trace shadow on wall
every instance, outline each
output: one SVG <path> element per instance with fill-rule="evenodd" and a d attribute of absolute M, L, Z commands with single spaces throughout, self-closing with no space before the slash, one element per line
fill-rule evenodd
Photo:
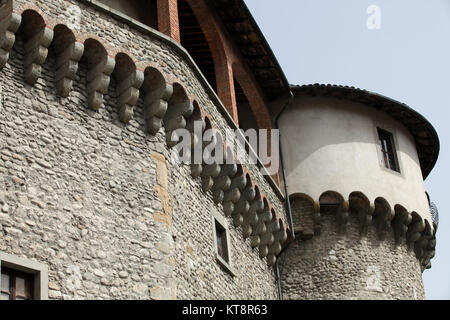
<path fill-rule="evenodd" d="M 407 129 L 399 122 L 384 113 L 359 103 L 335 99 L 315 97 L 308 97 L 294 103 L 287 112 L 283 114 L 280 121 L 283 133 L 282 137 L 285 150 L 294 150 L 294 152 L 287 152 L 286 167 L 286 172 L 288 176 L 296 171 L 297 167 L 319 150 L 326 147 L 342 145 L 342 149 L 334 148 L 331 154 L 337 158 L 323 159 L 328 162 L 339 161 L 344 167 L 347 163 L 351 168 L 356 164 L 364 163 L 366 154 L 360 153 L 357 144 L 367 144 L 373 146 L 373 159 L 378 165 L 379 159 L 375 151 L 378 147 L 375 126 L 378 124 L 383 125 L 387 124 L 387 128 L 394 128 L 402 137 L 406 134 L 410 139 L 414 139 Z M 416 149 L 405 144 L 403 138 L 400 142 L 396 141 L 397 153 L 401 147 L 401 157 L 408 157 L 410 162 L 415 162 L 420 167 Z M 368 150 L 365 146 L 361 151 Z"/>
<path fill-rule="evenodd" d="M 157 0 L 129 0 L 125 1 L 119 0 L 98 0 L 99 2 L 108 6 L 111 8 L 123 13 L 132 18 L 154 29 L 158 29 L 157 12 Z"/>
<path fill-rule="evenodd" d="M 346 234 L 341 236 L 339 226 L 335 224 L 335 217 L 331 214 L 322 214 L 323 232 L 321 237 L 302 241 L 297 241 L 291 249 L 285 252 L 280 266 L 284 295 L 287 299 L 333 299 L 337 296 L 341 298 L 359 297 L 363 299 L 390 299 L 394 297 L 405 299 L 414 298 L 415 294 L 422 295 L 423 289 L 421 284 L 419 264 L 415 260 L 413 247 L 396 247 L 392 230 L 388 241 L 378 241 L 377 233 L 374 227 L 369 228 L 367 236 L 361 237 L 358 228 L 357 216 L 351 216 Z M 397 287 L 396 283 L 403 284 Z M 407 277 L 408 281 L 403 280 Z"/>

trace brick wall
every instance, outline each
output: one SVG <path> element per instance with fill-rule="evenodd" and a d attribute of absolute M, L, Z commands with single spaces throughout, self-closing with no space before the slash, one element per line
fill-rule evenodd
<path fill-rule="evenodd" d="M 225 28 L 214 11 L 210 9 L 205 0 L 187 0 L 187 1 L 197 18 L 210 47 L 215 65 L 218 92 L 217 93 L 236 123 L 239 124 L 233 76 L 240 81 L 241 86 L 249 101 L 258 123 L 259 128 L 265 128 L 270 130 L 272 126 L 268 108 L 269 104 L 265 96 L 240 53 L 229 36 Z M 179 42 L 180 33 L 178 21 L 177 0 L 158 0 L 160 30 L 174 39 Z"/>

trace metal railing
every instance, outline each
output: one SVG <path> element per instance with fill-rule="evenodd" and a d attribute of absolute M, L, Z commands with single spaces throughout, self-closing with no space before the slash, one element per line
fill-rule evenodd
<path fill-rule="evenodd" d="M 439 214 L 436 204 L 432 202 L 430 202 L 430 207 L 431 215 L 433 223 L 435 226 L 436 230 L 437 230 L 439 223 Z"/>

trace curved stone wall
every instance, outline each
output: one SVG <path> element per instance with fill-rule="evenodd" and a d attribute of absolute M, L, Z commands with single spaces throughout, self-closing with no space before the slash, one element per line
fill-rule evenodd
<path fill-rule="evenodd" d="M 31 3 L 27 1 L 8 1 L 0 9 L 0 69 L 2 97 L 0 112 L 1 187 L 0 250 L 44 262 L 49 266 L 49 298 L 237 298 L 276 298 L 276 287 L 272 267 L 287 235 L 282 200 L 279 193 L 261 173 L 259 166 L 242 164 L 181 166 L 171 162 L 170 147 L 177 143 L 169 138 L 176 128 L 192 129 L 194 121 L 202 121 L 205 127 L 215 128 L 220 136 L 230 127 L 230 122 L 208 84 L 179 53 L 182 49 L 160 35 L 151 36 L 153 31 L 142 33 L 90 7 L 75 1 L 56 0 L 51 2 L 36 0 Z M 229 218 L 234 277 L 230 275 L 215 262 L 211 211 Z M 79 25 L 67 26 L 65 17 L 69 5 L 80 5 L 81 13 Z M 238 153 L 246 158 L 244 146 L 238 146 Z"/>
<path fill-rule="evenodd" d="M 290 244 L 279 259 L 284 299 L 425 299 L 421 271 L 431 267 L 430 260 L 434 257 L 436 243 L 435 230 L 428 221 L 423 219 L 415 212 L 409 213 L 404 207 L 396 205 L 393 209 L 384 198 L 377 198 L 373 204 L 362 192 L 353 192 L 348 199 L 333 191 L 323 192 L 318 202 L 305 194 L 295 194 L 291 196 L 291 202 L 296 240 Z"/>
<path fill-rule="evenodd" d="M 356 217 L 352 217 L 345 234 L 340 234 L 333 217 L 329 215 L 323 215 L 321 219 L 322 225 L 321 235 L 307 240 L 299 240 L 293 243 L 280 259 L 281 276 L 284 299 L 302 300 L 307 299 L 350 299 L 389 300 L 394 299 L 408 300 L 425 299 L 420 264 L 412 249 L 408 249 L 407 244 L 396 245 L 392 229 L 385 241 L 380 241 L 375 228 L 371 226 L 365 236 L 361 236 Z"/>
<path fill-rule="evenodd" d="M 404 206 L 407 210 L 416 212 L 424 219 L 431 221 L 430 210 L 425 191 L 422 174 L 414 138 L 404 126 L 386 113 L 360 103 L 332 97 L 316 97 L 302 96 L 296 98 L 295 102 L 283 115 L 280 120 L 285 157 L 287 177 L 290 193 L 305 193 L 317 200 L 326 190 L 333 190 L 348 198 L 353 191 L 362 191 L 372 203 L 379 197 L 386 199 L 393 207 L 397 204 Z M 393 134 L 400 171 L 396 172 L 385 168 L 380 150 L 377 128 L 387 130 Z"/>

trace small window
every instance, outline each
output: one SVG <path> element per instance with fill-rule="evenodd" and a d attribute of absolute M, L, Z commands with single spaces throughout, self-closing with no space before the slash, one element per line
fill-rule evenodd
<path fill-rule="evenodd" d="M 227 238 L 226 231 L 216 220 L 216 235 L 217 253 L 224 261 L 228 263 L 229 261 L 228 251 L 227 244 Z"/>
<path fill-rule="evenodd" d="M 392 133 L 378 128 L 378 133 L 380 148 L 382 159 L 383 165 L 387 168 L 397 172 L 400 172 L 398 163 L 397 159 L 396 150 Z"/>
<path fill-rule="evenodd" d="M 236 276 L 235 275 L 232 269 L 232 261 L 230 251 L 230 243 L 229 232 L 227 228 L 227 221 L 221 216 L 213 211 L 212 216 L 213 229 L 214 237 L 214 244 L 213 242 L 215 252 L 216 260 L 221 267 L 228 273 L 232 276 Z"/>
<path fill-rule="evenodd" d="M 7 268 L 1 268 L 1 289 L 0 300 L 33 300 L 33 288 L 34 276 L 30 274 Z"/>

